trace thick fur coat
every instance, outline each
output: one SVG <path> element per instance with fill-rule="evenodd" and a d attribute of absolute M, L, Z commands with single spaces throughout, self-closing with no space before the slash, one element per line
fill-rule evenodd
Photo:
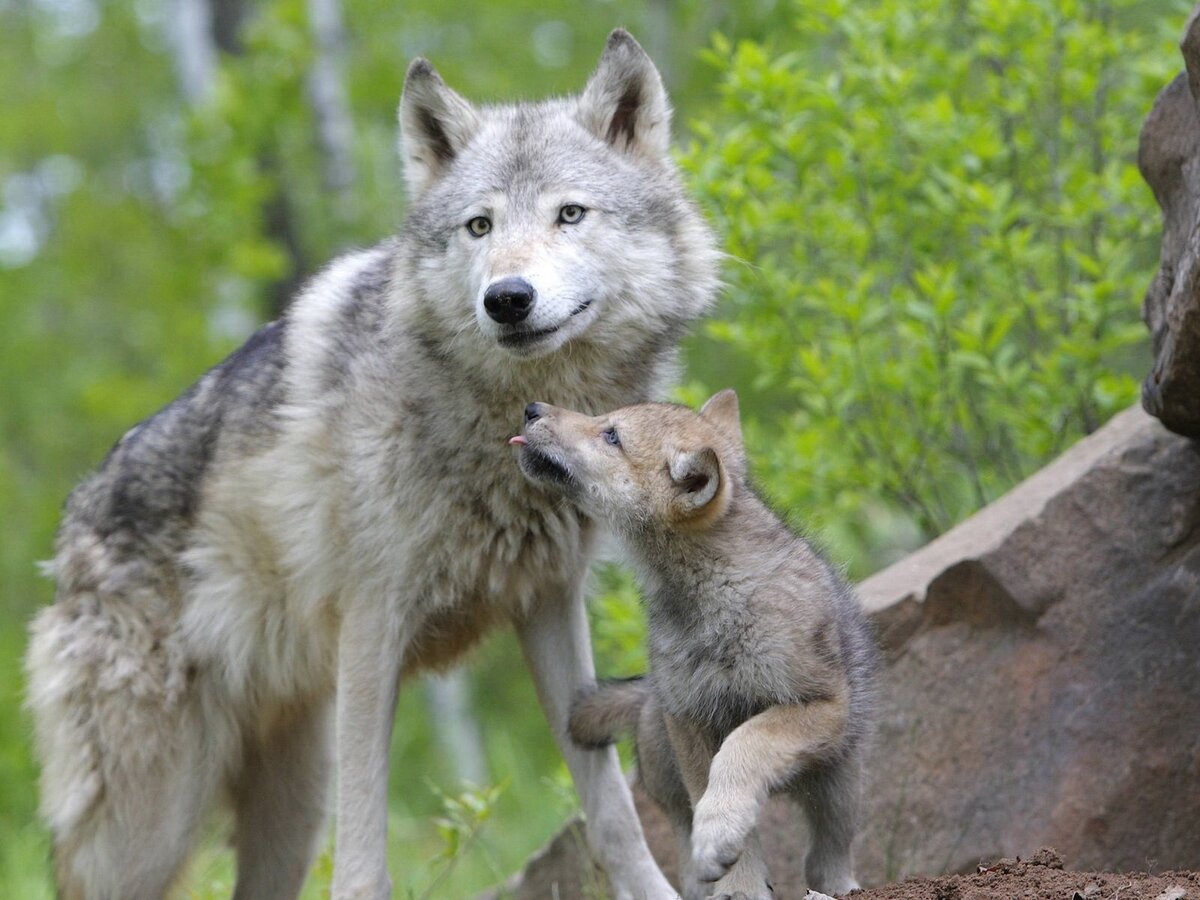
<path fill-rule="evenodd" d="M 386 838 L 387 754 L 400 675 L 450 664 L 491 626 L 512 621 L 589 816 L 589 842 L 620 898 L 674 896 L 649 856 L 613 752 L 575 749 L 565 737 L 570 694 L 592 676 L 581 589 L 593 548 L 590 519 L 556 495 L 516 476 L 506 443 L 532 394 L 593 412 L 655 396 L 672 376 L 677 340 L 714 298 L 717 255 L 711 233 L 684 193 L 668 154 L 669 106 L 655 67 L 629 35 L 616 31 L 581 97 L 511 106 L 475 107 L 448 88 L 423 59 L 409 69 L 401 106 L 402 145 L 411 197 L 407 220 L 399 236 L 337 260 L 312 280 L 282 319 L 266 326 L 174 403 L 128 432 L 68 501 L 52 566 L 58 598 L 34 620 L 26 667 L 42 775 L 42 810 L 54 836 L 60 890 L 66 898 L 161 898 L 186 859 L 204 813 L 219 797 L 229 796 L 236 818 L 237 897 L 295 897 L 322 829 L 330 771 L 338 775 L 334 897 L 387 897 Z M 530 289 L 521 320 L 496 316 L 489 289 L 515 277 Z"/>

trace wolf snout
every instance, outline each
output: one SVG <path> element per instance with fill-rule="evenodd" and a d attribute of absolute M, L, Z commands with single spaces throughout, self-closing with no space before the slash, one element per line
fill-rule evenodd
<path fill-rule="evenodd" d="M 542 417 L 544 413 L 543 405 L 536 402 L 532 402 L 525 407 L 524 414 L 524 421 L 526 425 L 530 424 Z"/>
<path fill-rule="evenodd" d="M 506 277 L 493 282 L 484 292 L 484 307 L 489 317 L 500 324 L 511 325 L 521 322 L 529 315 L 536 298 L 536 291 L 528 281 L 519 277 Z"/>

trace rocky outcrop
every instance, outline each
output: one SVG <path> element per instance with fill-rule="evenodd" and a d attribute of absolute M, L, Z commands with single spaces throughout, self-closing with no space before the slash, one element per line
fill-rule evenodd
<path fill-rule="evenodd" d="M 1074 868 L 1114 869 L 1200 868 L 1200 446 L 1172 434 L 1139 410 L 1129 410 L 977 515 L 916 553 L 859 586 L 864 602 L 875 614 L 887 657 L 880 733 L 859 856 L 862 872 L 871 881 L 973 868 L 981 859 L 1029 854 L 1043 843 L 1057 847 Z"/>
<path fill-rule="evenodd" d="M 916 553 L 859 585 L 861 596 L 874 617 L 886 658 L 877 738 L 857 853 L 861 880 L 873 885 L 906 876 L 972 870 L 980 860 L 1030 854 L 1043 844 L 1055 846 L 1072 867 L 1114 870 L 1200 868 L 1200 446 L 1169 431 L 1138 408 L 1126 411 L 995 503 Z M 599 876 L 587 862 L 579 832 L 568 828 L 507 886 L 513 898 L 586 897 Z M 780 898 L 803 897 L 803 831 L 789 806 L 774 804 L 763 821 L 764 844 Z M 640 808 L 652 848 L 673 877 L 674 841 L 657 811 L 641 797 Z"/>
<path fill-rule="evenodd" d="M 1194 12 L 1180 46 L 1186 69 L 1160 93 L 1141 131 L 1138 160 L 1142 175 L 1151 188 L 1164 216 L 1160 266 L 1145 296 L 1142 314 L 1153 338 L 1154 364 L 1143 384 L 1143 406 L 1177 433 L 1200 436 L 1200 18 Z"/>

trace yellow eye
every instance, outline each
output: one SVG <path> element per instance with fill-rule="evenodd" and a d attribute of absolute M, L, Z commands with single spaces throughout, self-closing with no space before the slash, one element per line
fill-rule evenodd
<path fill-rule="evenodd" d="M 484 216 L 478 216 L 471 219 L 466 223 L 466 227 L 469 233 L 475 237 L 482 237 L 489 233 L 493 224 L 490 219 Z"/>
<path fill-rule="evenodd" d="M 566 224 L 571 225 L 579 223 L 584 217 L 586 211 L 585 208 L 578 204 L 565 204 L 560 210 L 558 220 L 559 224 Z"/>

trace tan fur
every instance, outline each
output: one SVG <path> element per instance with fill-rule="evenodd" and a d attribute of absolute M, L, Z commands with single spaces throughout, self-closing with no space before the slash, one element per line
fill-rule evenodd
<path fill-rule="evenodd" d="M 729 466 L 741 453 L 740 433 L 731 433 L 724 422 L 706 418 L 682 407 L 666 404 L 643 404 L 592 417 L 546 404 L 538 404 L 543 416 L 528 434 L 533 449 L 552 444 L 554 454 L 569 454 L 572 468 L 585 481 L 592 505 L 601 504 L 609 514 L 628 520 L 660 521 L 672 527 L 698 531 L 710 529 L 728 510 L 731 495 Z M 688 502 L 689 496 L 699 492 L 683 477 L 690 474 L 715 480 L 715 494 L 701 506 Z M 604 441 L 603 432 L 614 427 L 622 439 L 620 453 Z M 740 477 L 743 463 L 738 461 L 732 475 Z M 701 467 L 689 472 L 689 464 Z M 736 416 L 736 397 L 732 406 Z"/>
<path fill-rule="evenodd" d="M 673 405 L 643 404 L 591 417 L 539 403 L 527 409 L 521 464 L 528 477 L 556 486 L 589 513 L 612 524 L 639 570 L 649 609 L 651 671 L 647 678 L 648 692 L 625 697 L 613 686 L 601 685 L 582 708 L 578 730 L 593 735 L 628 721 L 636 711 L 639 766 L 646 788 L 668 812 L 681 838 L 686 897 L 719 896 L 770 897 L 755 827 L 763 802 L 773 793 L 786 790 L 806 802 L 815 833 L 808 864 L 810 887 L 837 894 L 855 887 L 849 855 L 861 754 L 869 708 L 873 650 L 861 611 L 845 583 L 803 540 L 790 532 L 749 490 L 736 393 L 726 390 L 712 397 L 699 412 Z"/>

